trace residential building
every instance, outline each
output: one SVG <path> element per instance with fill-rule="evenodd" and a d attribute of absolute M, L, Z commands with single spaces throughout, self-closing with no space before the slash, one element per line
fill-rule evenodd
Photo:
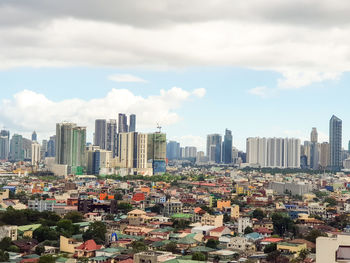
<path fill-rule="evenodd" d="M 13 161 L 22 161 L 24 160 L 23 143 L 23 138 L 21 135 L 15 134 L 14 134 L 11 139 L 10 144 L 10 160 Z"/>
<path fill-rule="evenodd" d="M 35 141 L 33 141 L 32 146 L 31 155 L 32 153 L 31 160 L 31 164 L 34 165 L 38 165 L 41 159 L 41 147 L 39 143 Z"/>
<path fill-rule="evenodd" d="M 169 160 L 175 160 L 180 159 L 180 143 L 179 143 L 175 141 L 170 141 L 167 143 L 166 152 L 166 156 L 168 159 Z"/>
<path fill-rule="evenodd" d="M 211 163 L 221 163 L 222 147 L 222 136 L 218 134 L 210 134 L 206 136 L 208 137 L 207 138 L 206 152 L 208 159 L 208 161 Z"/>
<path fill-rule="evenodd" d="M 253 225 L 252 222 L 249 217 L 239 217 L 238 220 L 238 232 L 239 234 L 243 234 L 245 229 L 248 227 L 251 227 L 252 229 Z"/>
<path fill-rule="evenodd" d="M 6 130 L 1 130 L 0 133 L 0 160 L 7 160 L 9 159 L 10 143 L 10 132 Z"/>
<path fill-rule="evenodd" d="M 208 212 L 201 217 L 201 223 L 203 226 L 206 225 L 212 226 L 219 227 L 223 226 L 223 216 L 222 214 L 218 215 L 210 215 Z"/>
<path fill-rule="evenodd" d="M 54 202 L 50 200 L 40 200 L 37 199 L 33 200 L 28 200 L 28 209 L 35 210 L 40 212 L 47 211 L 53 211 Z"/>
<path fill-rule="evenodd" d="M 339 234 L 334 237 L 318 237 L 316 240 L 316 263 L 329 263 L 350 262 L 350 235 L 343 235 Z"/>
<path fill-rule="evenodd" d="M 330 168 L 333 170 L 337 171 L 341 169 L 342 165 L 341 153 L 342 143 L 342 120 L 337 117 L 333 115 L 330 120 L 329 127 L 329 133 L 330 155 Z"/>
<path fill-rule="evenodd" d="M 178 200 L 168 200 L 168 201 L 164 203 L 163 214 L 165 217 L 169 217 L 173 215 L 174 214 L 182 213 L 183 209 L 183 203 Z"/>
<path fill-rule="evenodd" d="M 136 116 L 135 114 L 131 114 L 129 117 L 129 132 L 136 132 Z"/>

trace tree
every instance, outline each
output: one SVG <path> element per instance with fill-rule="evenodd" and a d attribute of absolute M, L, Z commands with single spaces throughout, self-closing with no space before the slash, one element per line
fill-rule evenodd
<path fill-rule="evenodd" d="M 61 219 L 57 224 L 57 226 L 56 231 L 60 234 L 58 235 L 62 235 L 66 237 L 70 237 L 73 235 L 78 233 L 79 232 L 79 228 L 78 226 L 73 224 L 71 220 L 65 219 Z"/>
<path fill-rule="evenodd" d="M 56 230 L 49 228 L 51 227 L 46 226 L 42 226 L 38 228 L 33 232 L 33 237 L 39 241 L 40 242 L 42 242 L 46 240 L 57 240 L 59 237 L 58 232 L 57 234 Z"/>
<path fill-rule="evenodd" d="M 36 245 L 35 252 L 36 254 L 40 256 L 41 255 L 45 252 L 45 250 L 44 246 L 40 245 L 38 245 L 37 247 Z"/>
<path fill-rule="evenodd" d="M 293 233 L 295 236 L 296 230 L 296 228 L 292 219 L 291 218 L 280 213 L 273 213 L 272 215 L 272 219 L 275 233 L 281 236 L 283 236 L 287 231 Z"/>
<path fill-rule="evenodd" d="M 118 210 L 123 211 L 125 213 L 127 213 L 132 210 L 132 205 L 128 203 L 122 202 L 117 204 L 119 205 L 117 206 Z"/>
<path fill-rule="evenodd" d="M 3 250 L 7 250 L 11 245 L 12 239 L 9 237 L 4 237 L 0 242 L 0 249 Z"/>
<path fill-rule="evenodd" d="M 223 222 L 226 223 L 231 221 L 231 219 L 230 215 L 226 214 L 224 214 L 223 218 Z"/>
<path fill-rule="evenodd" d="M 311 230 L 306 236 L 305 239 L 311 242 L 316 243 L 316 241 L 317 237 L 322 236 L 327 236 L 326 234 L 317 229 L 315 229 Z"/>
<path fill-rule="evenodd" d="M 161 210 L 163 209 L 163 205 L 159 204 L 155 204 L 154 206 L 150 208 L 151 212 L 154 213 L 160 214 Z"/>
<path fill-rule="evenodd" d="M 264 212 L 260 209 L 255 209 L 252 214 L 253 218 L 255 218 L 259 220 L 261 220 L 265 217 Z"/>
<path fill-rule="evenodd" d="M 304 261 L 307 257 L 309 253 L 310 252 L 306 249 L 302 249 L 299 253 L 298 258 L 300 261 Z"/>
<path fill-rule="evenodd" d="M 179 230 L 188 228 L 188 227 L 190 223 L 188 220 L 182 219 L 175 219 L 173 222 L 173 227 Z"/>
<path fill-rule="evenodd" d="M 14 245 L 10 245 L 7 249 L 7 251 L 12 252 L 19 253 L 20 251 L 19 247 L 18 247 Z"/>
<path fill-rule="evenodd" d="M 83 237 L 84 241 L 86 241 L 92 239 L 98 244 L 104 244 L 104 243 L 106 239 L 106 233 L 107 231 L 106 226 L 103 222 L 97 221 L 92 223 L 91 223 L 87 231 L 83 233 Z"/>
<path fill-rule="evenodd" d="M 141 251 L 146 251 L 148 248 L 145 243 L 141 240 L 137 241 L 133 241 L 131 244 L 132 248 L 134 253 L 143 252 Z"/>
<path fill-rule="evenodd" d="M 203 261 L 207 260 L 206 259 L 206 255 L 200 252 L 196 252 L 192 254 L 192 260 Z"/>
<path fill-rule="evenodd" d="M 9 258 L 9 254 L 3 250 L 0 250 L 0 262 L 8 262 Z"/>
<path fill-rule="evenodd" d="M 244 229 L 244 233 L 245 235 L 248 234 L 252 233 L 255 231 L 251 228 L 253 227 L 248 226 Z"/>
<path fill-rule="evenodd" d="M 264 253 L 267 254 L 272 252 L 276 250 L 277 248 L 277 247 L 276 243 L 273 243 L 266 245 L 264 249 Z"/>
<path fill-rule="evenodd" d="M 38 263 L 55 263 L 55 258 L 51 255 L 44 255 L 40 257 Z"/>
<path fill-rule="evenodd" d="M 275 262 L 273 263 L 277 262 L 277 259 L 281 256 L 281 252 L 277 250 L 273 251 L 269 253 L 268 252 L 267 258 L 266 258 L 268 262 Z"/>
<path fill-rule="evenodd" d="M 214 239 L 209 239 L 206 244 L 206 248 L 207 247 L 211 248 L 216 249 L 219 243 L 219 241 Z"/>
<path fill-rule="evenodd" d="M 68 212 L 64 217 L 64 219 L 67 219 L 72 221 L 72 223 L 75 223 L 82 222 L 84 218 L 82 214 L 81 213 L 76 211 L 71 211 L 73 212 Z"/>
<path fill-rule="evenodd" d="M 177 249 L 177 247 L 176 243 L 172 242 L 171 242 L 167 244 L 166 243 L 165 250 L 169 252 L 176 253 Z"/>
<path fill-rule="evenodd" d="M 337 205 L 337 203 L 336 199 L 335 199 L 331 197 L 328 197 L 324 199 L 325 203 L 328 203 L 327 207 L 328 206 L 332 207 Z"/>
<path fill-rule="evenodd" d="M 114 197 L 115 200 L 123 200 L 123 194 L 119 192 L 115 194 Z"/>

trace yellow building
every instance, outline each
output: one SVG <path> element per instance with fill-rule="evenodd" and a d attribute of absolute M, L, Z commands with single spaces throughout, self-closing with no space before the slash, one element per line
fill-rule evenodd
<path fill-rule="evenodd" d="M 75 239 L 71 238 L 67 238 L 63 236 L 60 236 L 60 252 L 62 252 L 74 254 L 75 252 L 75 247 L 76 247 L 82 244 L 82 242 L 77 242 Z"/>
<path fill-rule="evenodd" d="M 135 209 L 131 211 L 127 214 L 127 216 L 130 225 L 139 225 L 144 223 L 148 217 L 146 216 L 146 212 L 142 210 L 136 209 Z"/>
<path fill-rule="evenodd" d="M 207 213 L 206 214 L 202 216 L 201 220 L 201 224 L 203 225 L 207 225 L 212 226 L 219 227 L 223 226 L 223 215 L 211 215 Z"/>
<path fill-rule="evenodd" d="M 224 209 L 222 208 L 230 207 L 231 205 L 231 201 L 229 200 L 217 200 L 217 209 L 222 210 Z"/>
<path fill-rule="evenodd" d="M 282 252 L 293 254 L 293 253 L 297 253 L 304 249 L 307 249 L 307 247 L 306 243 L 299 243 L 301 244 L 295 243 L 282 242 L 277 244 L 277 250 L 281 251 Z"/>
<path fill-rule="evenodd" d="M 238 219 L 240 216 L 240 209 L 239 205 L 234 205 L 232 206 L 231 207 L 231 218 Z"/>

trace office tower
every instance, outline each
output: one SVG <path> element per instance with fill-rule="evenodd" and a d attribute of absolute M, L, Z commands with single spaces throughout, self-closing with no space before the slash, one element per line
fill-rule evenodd
<path fill-rule="evenodd" d="M 55 157 L 56 152 L 55 147 L 56 136 L 54 135 L 55 136 L 51 136 L 50 139 L 47 144 L 47 157 Z"/>
<path fill-rule="evenodd" d="M 113 152 L 100 149 L 99 146 L 89 146 L 91 147 L 87 147 L 87 173 L 90 174 L 98 175 L 102 173 L 103 173 L 106 168 L 110 168 L 110 165 L 112 161 L 112 153 Z"/>
<path fill-rule="evenodd" d="M 221 156 L 222 148 L 221 150 L 222 144 L 222 136 L 218 134 L 211 134 L 207 135 L 207 151 L 208 161 L 211 163 L 221 163 Z"/>
<path fill-rule="evenodd" d="M 180 150 L 179 159 L 184 159 L 185 157 L 185 147 L 180 147 L 179 152 Z"/>
<path fill-rule="evenodd" d="M 179 143 L 175 141 L 169 141 L 167 144 L 167 146 L 166 151 L 167 151 L 166 155 L 168 159 L 169 160 L 173 160 L 180 159 L 180 143 Z"/>
<path fill-rule="evenodd" d="M 137 166 L 137 140 L 138 134 L 135 132 L 122 132 L 124 133 L 119 133 L 118 138 L 118 161 L 122 168 L 136 168 Z"/>
<path fill-rule="evenodd" d="M 147 151 L 148 153 L 147 148 L 148 144 L 147 142 L 148 136 L 149 135 L 145 134 L 138 133 L 137 138 L 137 168 L 142 169 L 148 168 Z"/>
<path fill-rule="evenodd" d="M 326 169 L 330 164 L 330 146 L 328 142 L 322 142 L 320 146 L 320 168 L 322 169 Z"/>
<path fill-rule="evenodd" d="M 135 114 L 131 114 L 129 117 L 129 132 L 135 132 L 136 130 L 136 116 Z"/>
<path fill-rule="evenodd" d="M 225 132 L 223 145 L 222 154 L 222 161 L 226 164 L 232 163 L 232 148 L 233 140 L 232 133 L 230 130 L 226 129 Z"/>
<path fill-rule="evenodd" d="M 154 132 L 156 133 L 152 133 L 148 134 L 147 143 L 147 156 L 148 162 L 152 163 L 153 170 L 153 174 L 165 173 L 166 169 L 166 134 L 158 132 Z"/>
<path fill-rule="evenodd" d="M 47 155 L 48 145 L 48 141 L 46 140 L 42 140 L 41 151 L 40 149 L 41 160 L 44 160 Z"/>
<path fill-rule="evenodd" d="M 31 154 L 32 148 L 32 140 L 26 138 L 22 138 L 23 156 L 24 160 L 26 161 L 30 161 L 32 156 L 32 152 Z"/>
<path fill-rule="evenodd" d="M 118 138 L 117 127 L 117 120 L 113 119 L 112 119 L 108 121 L 107 120 L 106 127 L 106 150 L 111 151 L 112 153 L 113 158 L 117 156 L 117 147 L 118 141 L 117 143 Z"/>
<path fill-rule="evenodd" d="M 340 170 L 342 166 L 341 157 L 342 137 L 342 122 L 339 118 L 334 115 L 333 115 L 330 120 L 329 127 L 329 134 L 330 154 L 330 168 L 335 171 L 336 171 Z"/>
<path fill-rule="evenodd" d="M 248 164 L 257 165 L 261 167 L 267 167 L 290 168 L 296 168 L 300 167 L 300 140 L 292 138 L 267 138 L 251 137 L 246 139 L 246 151 L 247 149 L 246 160 Z"/>
<path fill-rule="evenodd" d="M 106 120 L 102 119 L 99 119 L 95 120 L 95 126 L 94 141 L 94 145 L 100 147 L 100 149 L 106 149 Z"/>
<path fill-rule="evenodd" d="M 10 132 L 6 130 L 1 130 L 0 133 L 0 160 L 8 160 L 9 158 L 9 154 L 10 146 L 9 148 L 10 140 Z"/>
<path fill-rule="evenodd" d="M 38 165 L 41 159 L 41 147 L 39 143 L 35 141 L 34 140 L 32 144 L 31 155 L 31 164 L 34 165 Z"/>
<path fill-rule="evenodd" d="M 15 162 L 24 160 L 23 145 L 23 138 L 21 135 L 15 134 L 14 134 L 11 139 L 10 144 L 10 160 Z"/>
<path fill-rule="evenodd" d="M 127 132 L 128 132 L 127 117 L 125 114 L 119 113 L 118 118 L 118 133 Z"/>
<path fill-rule="evenodd" d="M 186 146 L 185 149 L 185 158 L 196 158 L 197 152 L 197 148 L 192 146 Z"/>
<path fill-rule="evenodd" d="M 232 161 L 234 164 L 238 164 L 238 160 L 239 154 L 238 156 L 239 152 L 238 149 L 236 147 L 232 147 Z"/>
<path fill-rule="evenodd" d="M 56 163 L 58 164 L 67 165 L 71 168 L 75 169 L 78 168 L 80 169 L 85 166 L 86 134 L 86 127 L 79 127 L 74 123 L 57 123 L 56 126 L 56 141 L 55 145 L 56 151 Z"/>
<path fill-rule="evenodd" d="M 37 135 L 36 131 L 33 131 L 31 138 L 32 141 L 37 141 Z"/>
<path fill-rule="evenodd" d="M 320 158 L 320 144 L 315 142 L 313 142 L 311 143 L 310 154 L 310 168 L 316 170 L 319 168 Z"/>
<path fill-rule="evenodd" d="M 318 141 L 318 133 L 316 128 L 314 127 L 313 127 L 310 135 L 310 139 L 311 143 L 317 143 Z"/>

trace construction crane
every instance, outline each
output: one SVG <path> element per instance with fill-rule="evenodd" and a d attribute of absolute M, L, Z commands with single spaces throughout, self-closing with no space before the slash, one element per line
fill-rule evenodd
<path fill-rule="evenodd" d="M 158 122 L 157 124 L 157 128 L 159 133 L 161 133 L 161 130 L 162 128 L 159 124 Z"/>

